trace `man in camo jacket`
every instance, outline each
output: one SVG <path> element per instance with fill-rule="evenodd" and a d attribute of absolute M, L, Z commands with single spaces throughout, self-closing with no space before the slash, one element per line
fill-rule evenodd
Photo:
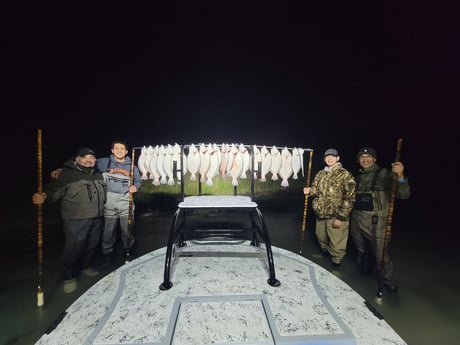
<path fill-rule="evenodd" d="M 349 230 L 349 216 L 355 200 L 355 180 L 352 174 L 341 165 L 338 150 L 331 148 L 325 151 L 324 157 L 325 167 L 315 175 L 311 187 L 304 187 L 304 194 L 314 197 L 312 207 L 316 215 L 315 232 L 321 249 L 324 255 L 330 256 L 335 269 L 339 267 L 346 253 Z"/>

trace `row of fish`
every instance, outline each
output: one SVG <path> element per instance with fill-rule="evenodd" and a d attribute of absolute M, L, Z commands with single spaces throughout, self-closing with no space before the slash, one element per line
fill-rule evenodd
<path fill-rule="evenodd" d="M 299 148 L 283 148 L 241 144 L 198 144 L 182 145 L 176 144 L 142 146 L 137 165 L 144 180 L 152 180 L 153 185 L 180 183 L 181 179 L 188 171 L 191 181 L 195 181 L 199 178 L 201 183 L 211 186 L 213 185 L 213 178 L 219 175 L 223 178 L 231 177 L 232 185 L 237 187 L 239 179 L 246 179 L 252 172 L 255 178 L 264 183 L 269 175 L 272 181 L 281 180 L 281 187 L 289 186 L 288 178 L 298 179 L 299 172 L 304 175 L 303 156 L 305 149 Z M 181 160 L 181 152 L 183 157 Z"/>

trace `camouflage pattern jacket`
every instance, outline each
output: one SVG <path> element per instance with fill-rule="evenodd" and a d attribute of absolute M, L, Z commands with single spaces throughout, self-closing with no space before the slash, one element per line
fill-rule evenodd
<path fill-rule="evenodd" d="M 343 221 L 348 220 L 355 201 L 355 189 L 356 183 L 352 174 L 341 166 L 343 165 L 339 162 L 331 168 L 326 167 L 317 173 L 312 183 L 310 196 L 314 196 L 312 207 L 317 217 L 321 219 L 332 219 L 336 218 Z"/>

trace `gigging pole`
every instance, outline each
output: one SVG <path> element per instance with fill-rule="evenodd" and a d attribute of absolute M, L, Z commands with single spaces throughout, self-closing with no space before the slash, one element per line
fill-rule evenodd
<path fill-rule="evenodd" d="M 304 243 L 304 239 L 306 227 L 307 214 L 308 206 L 308 195 L 305 195 L 305 196 L 302 225 L 301 234 L 300 248 L 299 253 L 302 254 L 303 245 Z M 308 169 L 307 174 L 306 187 L 310 187 L 311 171 L 312 166 L 312 162 L 313 150 L 311 150 L 309 154 L 309 158 Z"/>
<path fill-rule="evenodd" d="M 127 243 L 129 243 L 131 238 L 132 232 L 132 226 L 134 221 L 133 212 L 133 193 L 129 191 L 129 197 L 128 216 Z M 134 182 L 134 165 L 135 153 L 135 149 L 133 146 L 132 151 L 131 159 L 130 176 L 130 189 Z M 127 252 L 127 255 L 129 255 L 129 252 Z M 124 258 L 127 259 L 129 258 Z"/>
<path fill-rule="evenodd" d="M 378 285 L 377 298 L 380 299 L 383 295 L 383 272 L 386 258 L 388 250 L 388 245 L 390 241 L 391 237 L 392 221 L 394 209 L 394 203 L 396 194 L 397 180 L 397 175 L 393 172 L 392 180 L 391 195 L 390 193 L 389 207 L 386 225 L 382 255 L 379 269 L 378 280 Z M 400 153 L 403 139 L 398 139 L 396 153 L 395 162 L 400 161 Z"/>
<path fill-rule="evenodd" d="M 37 306 L 41 308 L 44 304 L 44 293 L 42 284 L 43 268 L 43 208 L 42 210 L 43 204 L 37 205 L 37 233 L 38 271 L 37 294 Z M 41 194 L 43 192 L 42 175 L 43 177 L 42 166 L 42 130 L 38 128 L 37 135 L 37 193 Z"/>

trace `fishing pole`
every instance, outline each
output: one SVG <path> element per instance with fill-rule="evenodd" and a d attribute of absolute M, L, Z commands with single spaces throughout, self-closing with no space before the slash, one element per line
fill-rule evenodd
<path fill-rule="evenodd" d="M 302 250 L 304 242 L 304 239 L 306 227 L 307 214 L 308 206 L 308 195 L 305 195 L 303 214 L 301 233 L 300 248 L 299 253 L 302 254 Z M 307 174 L 306 187 L 310 187 L 311 174 L 312 162 L 313 150 L 309 150 L 309 160 Z"/>
<path fill-rule="evenodd" d="M 385 260 L 388 252 L 388 245 L 390 241 L 391 237 L 392 223 L 394 208 L 397 184 L 397 177 L 396 173 L 393 173 L 392 178 L 392 182 L 388 213 L 383 247 L 381 260 L 379 270 L 378 279 L 378 283 L 377 298 L 381 298 L 383 295 L 383 272 L 385 264 Z M 397 142 L 395 161 L 397 163 L 400 159 L 400 153 L 403 139 L 399 138 Z"/>

